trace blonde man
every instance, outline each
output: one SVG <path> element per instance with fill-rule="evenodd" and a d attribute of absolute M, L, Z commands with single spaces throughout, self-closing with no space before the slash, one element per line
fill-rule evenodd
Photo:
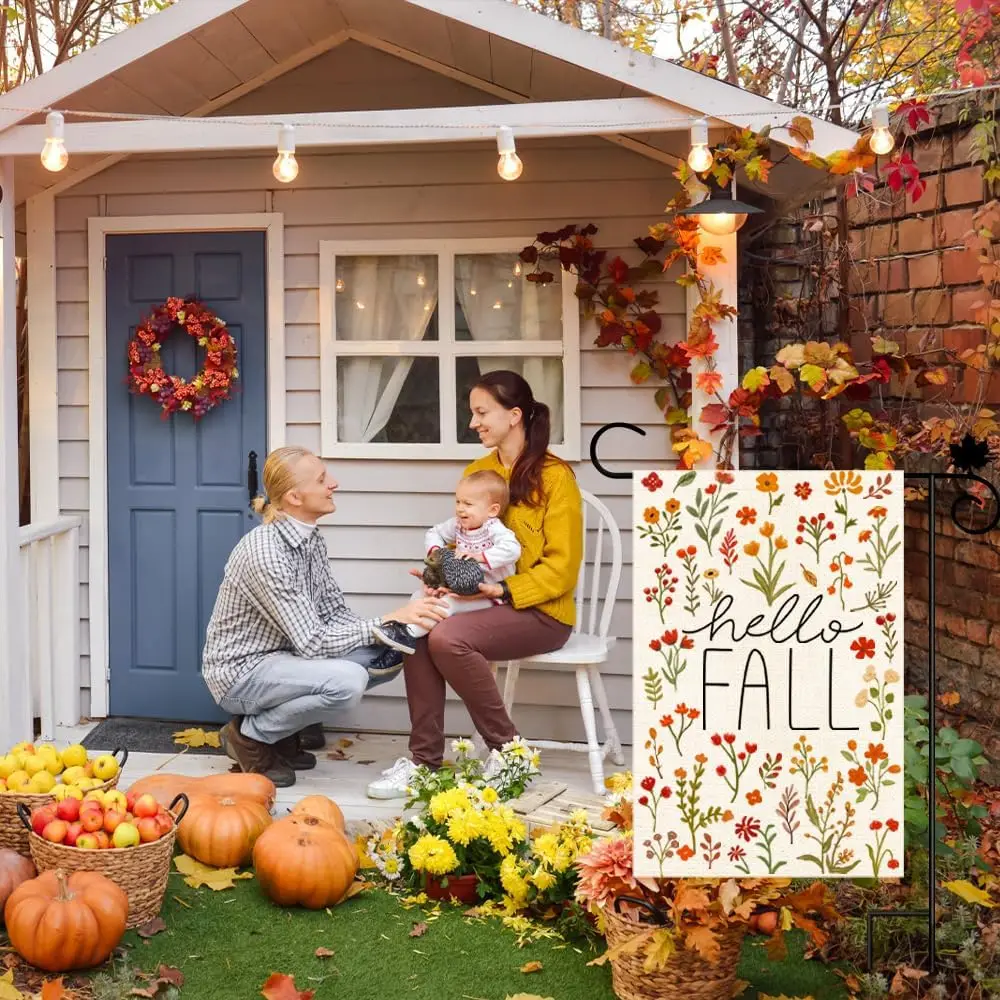
<path fill-rule="evenodd" d="M 215 702 L 235 717 L 221 731 L 222 746 L 243 771 L 265 774 L 281 788 L 295 784 L 295 771 L 315 767 L 315 757 L 302 748 L 300 734 L 333 711 L 354 708 L 368 686 L 392 679 L 403 666 L 400 652 L 376 643 L 375 629 L 388 622 L 431 627 L 446 616 L 447 608 L 434 596 L 422 596 L 381 618 L 363 619 L 351 611 L 329 569 L 327 549 L 316 522 L 336 509 L 332 495 L 338 486 L 321 459 L 303 447 L 283 447 L 271 453 L 264 464 L 263 481 L 268 500 L 257 498 L 254 505 L 265 521 L 241 539 L 229 557 L 207 633 L 203 656 L 203 675 Z"/>

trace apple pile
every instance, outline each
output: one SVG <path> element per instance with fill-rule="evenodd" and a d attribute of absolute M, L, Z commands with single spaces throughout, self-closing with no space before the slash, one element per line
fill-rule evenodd
<path fill-rule="evenodd" d="M 0 793 L 39 794 L 52 794 L 58 802 L 67 797 L 73 797 L 82 800 L 87 791 L 95 789 L 116 776 L 119 771 L 119 763 L 112 754 L 102 754 L 91 760 L 85 747 L 80 744 L 74 744 L 61 749 L 50 743 L 35 745 L 27 741 L 17 744 L 0 757 Z"/>
<path fill-rule="evenodd" d="M 70 796 L 34 809 L 31 814 L 31 825 L 35 833 L 53 843 L 84 849 L 128 848 L 158 840 L 174 827 L 173 816 L 150 794 L 135 795 L 115 790 L 91 790 L 81 799 Z"/>

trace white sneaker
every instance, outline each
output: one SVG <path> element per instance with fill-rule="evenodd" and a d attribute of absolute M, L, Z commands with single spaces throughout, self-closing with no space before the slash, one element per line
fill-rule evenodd
<path fill-rule="evenodd" d="M 370 783 L 367 788 L 367 797 L 379 799 L 407 798 L 409 786 L 417 769 L 413 761 L 405 757 L 400 757 L 390 768 L 383 770 L 381 778 Z"/>
<path fill-rule="evenodd" d="M 501 773 L 502 765 L 502 757 L 498 751 L 495 749 L 490 751 L 483 772 L 483 779 L 488 785 L 492 785 Z"/>

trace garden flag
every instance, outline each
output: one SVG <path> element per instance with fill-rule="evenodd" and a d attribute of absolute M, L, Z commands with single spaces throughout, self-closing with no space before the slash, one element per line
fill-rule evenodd
<path fill-rule="evenodd" d="M 634 643 L 633 666 L 635 874 L 647 877 L 838 877 L 902 876 L 903 872 L 903 480 L 896 472 L 687 472 L 636 471 L 634 482 Z"/>

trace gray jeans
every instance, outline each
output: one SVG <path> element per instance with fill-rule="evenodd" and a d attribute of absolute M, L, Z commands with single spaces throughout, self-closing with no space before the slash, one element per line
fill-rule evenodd
<path fill-rule="evenodd" d="M 220 704 L 224 711 L 243 716 L 241 731 L 247 737 L 268 744 L 272 744 L 324 719 L 332 711 L 351 709 L 358 704 L 370 681 L 365 666 L 385 651 L 383 646 L 361 647 L 341 659 L 307 659 L 290 654 L 278 653 L 270 655 L 234 685 Z"/>

